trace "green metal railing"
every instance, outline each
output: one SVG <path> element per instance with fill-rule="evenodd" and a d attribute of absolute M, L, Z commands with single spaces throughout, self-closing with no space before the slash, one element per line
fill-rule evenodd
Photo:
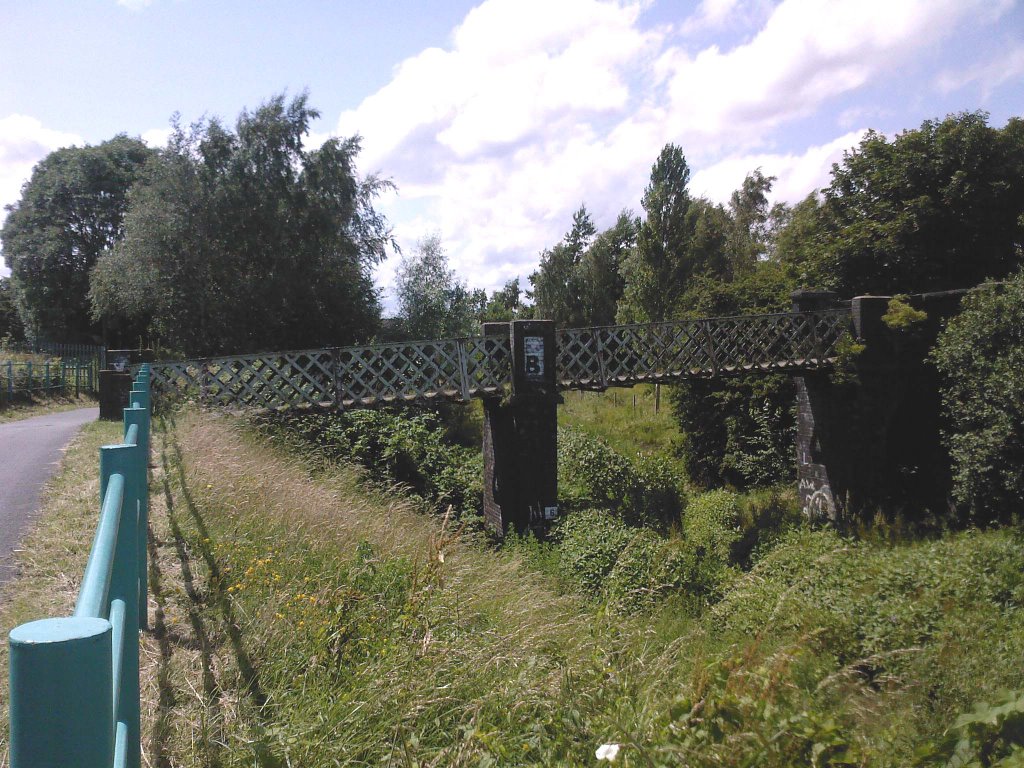
<path fill-rule="evenodd" d="M 151 408 L 148 365 L 141 366 L 124 413 L 124 442 L 100 448 L 100 517 L 73 616 L 40 620 L 18 626 L 9 634 L 10 680 L 10 768 L 45 768 L 63 766 L 86 768 L 138 768 L 140 764 L 139 630 L 146 626 L 147 583 L 148 471 Z"/>
<path fill-rule="evenodd" d="M 84 392 L 97 393 L 98 387 L 99 358 L 83 360 L 66 358 L 57 360 L 19 362 L 8 360 L 0 362 L 0 406 L 15 399 L 19 395 L 29 395 L 36 392 L 49 393 L 59 392 L 68 397 L 73 392 L 76 397 Z"/>

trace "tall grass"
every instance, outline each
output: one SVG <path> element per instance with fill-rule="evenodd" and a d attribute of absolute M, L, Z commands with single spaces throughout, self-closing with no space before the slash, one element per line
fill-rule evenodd
<path fill-rule="evenodd" d="M 933 542 L 892 547 L 846 541 L 830 533 L 796 530 L 760 556 L 750 573 L 737 574 L 716 606 L 693 619 L 671 599 L 630 619 L 557 591 L 554 579 L 524 564 L 521 553 L 490 550 L 444 521 L 418 514 L 407 501 L 367 488 L 357 471 L 342 465 L 309 463 L 260 441 L 229 419 L 188 415 L 166 433 L 162 450 L 168 505 L 160 579 L 166 632 L 179 634 L 163 665 L 168 683 L 156 753 L 167 766 L 191 761 L 206 765 L 589 765 L 601 743 L 621 744 L 617 762 L 631 766 L 718 765 L 901 765 L 948 760 L 953 752 L 944 734 L 971 702 L 1024 686 L 1019 659 L 1024 647 L 1024 549 L 1014 531 L 961 534 Z M 997 750 L 999 736 L 976 736 Z"/>

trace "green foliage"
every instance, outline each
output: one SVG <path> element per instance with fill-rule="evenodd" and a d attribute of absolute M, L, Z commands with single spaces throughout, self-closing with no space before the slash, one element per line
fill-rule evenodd
<path fill-rule="evenodd" d="M 507 281 L 502 288 L 493 292 L 482 310 L 479 318 L 481 322 L 507 322 L 518 318 L 525 309 L 522 302 L 522 293 L 518 277 Z"/>
<path fill-rule="evenodd" d="M 694 379 L 676 385 L 671 392 L 671 400 L 683 440 L 682 453 L 688 475 L 695 484 L 708 488 L 729 484 L 742 489 L 792 481 L 794 476 L 795 391 L 790 377 L 758 374 L 714 379 Z M 752 269 L 728 283 L 707 275 L 695 277 L 679 303 L 688 317 L 712 317 L 788 310 L 793 282 L 780 266 L 772 262 L 758 262 Z"/>
<path fill-rule="evenodd" d="M 307 522 L 256 478 L 269 469 L 246 453 L 235 460 L 241 468 L 214 491 L 223 462 L 196 476 L 191 488 L 206 528 L 181 515 L 191 532 L 186 551 L 207 553 L 226 578 L 201 594 L 193 615 L 220 622 L 209 629 L 214 645 L 226 620 L 233 620 L 267 697 L 267 706 L 254 706 L 230 672 L 217 675 L 226 697 L 240 692 L 222 740 L 224 765 L 251 764 L 254 738 L 283 763 L 321 765 L 338 758 L 380 765 L 394 759 L 437 765 L 588 765 L 599 744 L 621 744 L 617 762 L 627 766 L 800 766 L 1012 765 L 1019 756 L 1024 625 L 1024 545 L 1016 529 L 976 531 L 890 545 L 844 539 L 832 531 L 797 527 L 755 553 L 749 574 L 728 566 L 716 575 L 686 538 L 630 529 L 605 511 L 572 512 L 562 523 L 566 580 L 588 584 L 589 601 L 554 595 L 552 544 L 528 538 L 498 552 L 469 542 L 446 544 L 440 560 L 437 527 L 417 525 L 407 517 L 390 520 L 387 502 L 354 497 L 353 510 L 334 509 Z M 786 497 L 761 491 L 722 505 L 744 533 L 758 520 L 785 518 Z M 337 499 L 340 478 L 333 476 L 304 485 L 302 497 Z M 213 458 L 236 440 L 230 435 L 220 445 L 206 437 Z M 224 584 L 236 588 L 224 609 Z M 288 477 L 287 494 L 295 495 L 298 480 Z M 364 538 L 364 520 L 377 521 Z"/>
<path fill-rule="evenodd" d="M 688 475 L 695 484 L 707 488 L 728 484 L 742 489 L 791 481 L 796 473 L 793 449 L 795 425 L 795 393 L 791 378 L 784 376 L 761 375 L 719 380 L 693 380 L 674 386 L 671 391 L 671 401 L 683 436 L 681 450 Z"/>
<path fill-rule="evenodd" d="M 730 261 L 732 275 L 750 273 L 770 254 L 774 237 L 772 213 L 767 199 L 776 177 L 763 175 L 759 168 L 746 176 L 740 188 L 731 195 L 729 203 L 729 219 L 728 236 L 725 249 Z"/>
<path fill-rule="evenodd" d="M 123 318 L 148 326 L 155 343 L 191 355 L 339 345 L 366 338 L 379 324 L 379 304 L 371 273 L 392 240 L 385 219 L 372 207 L 373 199 L 390 185 L 374 177 L 358 179 L 354 163 L 360 147 L 358 138 L 330 139 L 315 151 L 305 151 L 302 142 L 318 113 L 303 94 L 288 101 L 281 94 L 251 112 L 244 110 L 231 131 L 214 118 L 196 123 L 187 131 L 177 124 L 168 144 L 131 191 L 122 240 L 98 261 L 90 284 L 95 319 Z"/>
<path fill-rule="evenodd" d="M 599 234 L 584 205 L 574 214 L 573 225 L 561 243 L 541 253 L 539 268 L 529 276 L 534 302 L 533 313 L 535 318 L 552 320 L 560 327 L 574 327 L 611 324 L 614 320 L 617 303 L 624 289 L 620 265 L 635 241 L 637 224 L 627 210 L 620 213 L 615 225 Z"/>
<path fill-rule="evenodd" d="M 1024 694 L 1018 691 L 1001 691 L 992 703 L 984 701 L 975 704 L 972 711 L 959 716 L 948 733 L 952 746 L 946 765 L 954 765 L 966 768 L 988 768 L 995 765 L 1004 768 L 1018 768 L 1024 764 Z M 940 760 L 948 756 L 939 751 Z"/>
<path fill-rule="evenodd" d="M 24 329 L 16 307 L 11 281 L 9 277 L 0 277 L 0 345 L 4 346 L 24 341 Z"/>
<path fill-rule="evenodd" d="M 797 243 L 787 236 L 786 252 L 803 286 L 833 288 L 843 295 L 915 292 L 971 287 L 988 278 L 1002 278 L 1021 262 L 1020 244 L 1024 239 L 1024 120 L 1014 117 L 1001 129 L 990 127 L 985 112 L 953 114 L 940 121 L 930 120 L 889 140 L 873 130 L 833 168 L 831 184 L 824 191 L 824 203 L 813 211 L 809 206 L 792 225 L 802 229 Z"/>
<path fill-rule="evenodd" d="M 886 313 L 881 318 L 887 327 L 895 331 L 907 331 L 926 320 L 928 316 L 926 312 L 914 308 L 908 303 L 906 295 L 898 295 L 891 298 L 888 304 Z"/>
<path fill-rule="evenodd" d="M 448 267 L 448 260 L 438 235 L 432 235 L 418 242 L 413 256 L 403 255 L 397 271 L 395 288 L 399 303 L 398 315 L 405 337 L 413 339 L 430 339 L 468 336 L 476 332 L 477 318 L 483 309 L 484 297 L 481 292 L 469 290 Z"/>
<path fill-rule="evenodd" d="M 634 532 L 628 542 L 619 552 L 614 564 L 604 581 L 604 596 L 610 608 L 617 613 L 626 614 L 652 608 L 672 584 L 666 579 L 665 556 L 665 541 L 652 531 L 642 529 Z"/>
<path fill-rule="evenodd" d="M 953 461 L 953 494 L 965 515 L 973 522 L 979 524 L 1018 517 L 1024 509 L 1024 377 L 1020 374 L 1024 367 L 1024 273 L 1019 273 L 1002 288 L 990 287 L 979 289 L 964 299 L 961 313 L 951 319 L 931 355 L 942 377 L 941 391 L 945 424 L 943 438 Z"/>
<path fill-rule="evenodd" d="M 636 244 L 623 265 L 625 285 L 617 316 L 620 322 L 660 321 L 666 318 L 694 270 L 688 247 L 693 227 L 687 218 L 691 202 L 688 186 L 690 171 L 681 148 L 673 144 L 666 144 L 652 168 L 649 183 L 641 200 L 646 214 L 639 227 Z"/>
<path fill-rule="evenodd" d="M 624 523 L 606 511 L 595 509 L 589 509 L 571 512 L 561 524 L 557 532 L 559 543 L 559 568 L 563 579 L 577 590 L 593 598 L 602 595 L 605 580 L 616 564 L 620 553 L 630 542 L 634 534 Z"/>
<path fill-rule="evenodd" d="M 90 273 L 101 255 L 108 253 L 122 237 L 128 191 L 155 155 L 140 139 L 120 135 L 96 146 L 70 147 L 53 151 L 34 167 L 30 180 L 23 186 L 19 200 L 10 206 L 1 234 L 4 260 L 11 270 L 11 286 L 23 326 L 35 337 L 65 341 L 92 341 L 100 326 L 90 317 L 89 290 Z"/>
<path fill-rule="evenodd" d="M 363 409 L 342 413 L 287 412 L 266 418 L 262 426 L 270 433 L 276 432 L 300 439 L 318 450 L 329 459 L 352 461 L 371 469 L 377 477 L 387 482 L 403 484 L 430 501 L 439 512 L 444 512 L 451 505 L 457 518 L 476 519 L 482 508 L 482 458 L 479 451 L 450 444 L 445 427 L 436 413 L 428 411 L 419 413 L 385 409 L 377 410 Z"/>
<path fill-rule="evenodd" d="M 731 559 L 732 548 L 741 539 L 739 497 L 735 493 L 725 490 L 715 490 L 694 497 L 687 506 L 683 518 L 683 533 L 688 542 L 699 554 L 728 563 Z"/>
<path fill-rule="evenodd" d="M 559 480 L 560 496 L 575 507 L 595 506 L 611 510 L 631 524 L 665 526 L 677 520 L 684 503 L 681 478 L 670 461 L 662 457 L 639 456 L 635 464 L 614 450 L 604 441 L 574 429 L 560 429 L 558 439 Z"/>

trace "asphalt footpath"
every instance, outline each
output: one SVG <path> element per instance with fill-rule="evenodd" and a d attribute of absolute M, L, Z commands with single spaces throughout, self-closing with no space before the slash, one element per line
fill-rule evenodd
<path fill-rule="evenodd" d="M 42 488 L 58 467 L 65 448 L 83 425 L 98 419 L 98 408 L 94 407 L 51 414 L 0 424 L 0 583 L 5 582 L 15 574 L 12 554 L 28 531 L 38 511 Z"/>

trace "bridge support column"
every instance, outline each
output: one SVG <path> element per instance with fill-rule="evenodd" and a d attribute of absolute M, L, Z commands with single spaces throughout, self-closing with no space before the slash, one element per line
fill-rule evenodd
<path fill-rule="evenodd" d="M 557 517 L 557 405 L 561 399 L 557 392 L 555 333 L 553 321 L 514 321 L 510 323 L 484 323 L 484 335 L 508 335 L 511 343 L 512 388 L 508 396 L 484 398 L 483 454 L 484 460 L 484 513 L 488 528 L 501 537 L 511 528 L 520 533 L 531 530 L 541 536 L 549 521 Z"/>
<path fill-rule="evenodd" d="M 891 328 L 883 321 L 891 296 L 861 296 L 851 300 L 852 334 L 864 350 L 845 361 L 845 371 L 813 371 L 794 377 L 797 402 L 797 475 L 799 500 L 806 516 L 845 525 L 855 518 L 872 517 L 878 513 L 920 520 L 923 513 L 945 511 L 949 482 L 949 458 L 940 441 L 940 401 L 937 374 L 926 358 L 944 320 L 958 310 L 960 294 L 920 294 L 907 299 L 914 308 L 925 312 L 927 316 L 911 328 Z M 801 292 L 793 293 L 794 311 L 811 311 L 829 308 L 835 297 L 825 292 Z"/>

